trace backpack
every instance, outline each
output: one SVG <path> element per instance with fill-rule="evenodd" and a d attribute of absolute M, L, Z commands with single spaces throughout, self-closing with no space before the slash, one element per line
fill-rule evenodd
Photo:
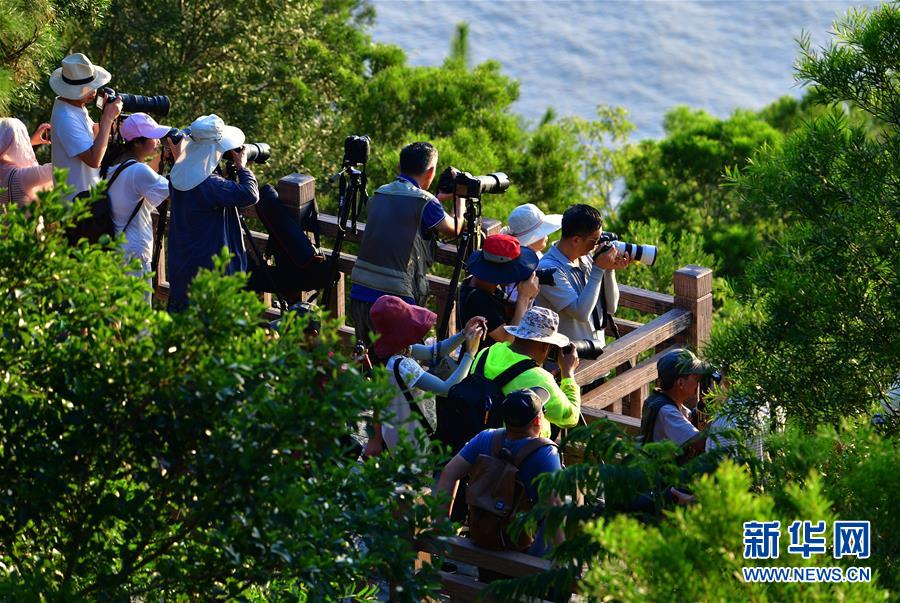
<path fill-rule="evenodd" d="M 470 471 L 466 499 L 469 510 L 469 535 L 475 544 L 484 548 L 526 551 L 534 541 L 534 535 L 524 531 L 514 540 L 507 532 L 510 523 L 517 513 L 529 511 L 533 506 L 518 475 L 518 468 L 533 453 L 547 446 L 557 446 L 553 441 L 546 438 L 532 438 L 514 456 L 503 446 L 507 429 L 498 429 L 493 433 L 490 455 L 479 455 Z"/>
<path fill-rule="evenodd" d="M 482 353 L 471 373 L 462 381 L 451 387 L 446 397 L 437 399 L 437 436 L 439 440 L 450 447 L 454 455 L 470 440 L 485 429 L 502 427 L 502 420 L 497 414 L 491 412 L 494 406 L 500 404 L 505 396 L 502 390 L 511 381 L 526 371 L 537 366 L 532 359 L 524 359 L 507 368 L 493 379 L 485 378 L 485 366 L 490 348 Z"/>
<path fill-rule="evenodd" d="M 255 206 L 257 215 L 269 234 L 264 256 L 274 259 L 274 265 L 253 264 L 248 285 L 250 289 L 259 292 L 278 293 L 291 303 L 299 301 L 301 291 L 314 291 L 324 287 L 331 273 L 331 265 L 327 262 L 319 247 L 320 241 L 317 206 L 314 200 L 296 207 L 286 205 L 281 201 L 275 188 L 270 185 L 261 187 L 259 201 Z M 307 232 L 313 232 L 314 242 L 310 240 Z"/>
<path fill-rule="evenodd" d="M 643 404 L 640 431 L 640 439 L 642 443 L 650 443 L 654 441 L 654 436 L 655 426 L 660 412 L 663 407 L 667 405 L 675 405 L 675 402 L 668 396 L 657 391 L 652 394 Z"/>
<path fill-rule="evenodd" d="M 115 235 L 115 227 L 112 216 L 112 210 L 109 192 L 112 185 L 125 168 L 138 163 L 133 159 L 122 162 L 107 182 L 106 188 L 100 197 L 90 204 L 90 214 L 82 219 L 67 230 L 66 235 L 70 245 L 75 246 L 80 239 L 85 238 L 90 243 L 97 243 L 103 235 L 107 235 L 112 239 Z M 85 191 L 78 194 L 75 198 L 84 198 L 91 196 L 91 191 Z M 128 223 L 133 219 L 141 205 L 142 200 L 136 207 Z"/>

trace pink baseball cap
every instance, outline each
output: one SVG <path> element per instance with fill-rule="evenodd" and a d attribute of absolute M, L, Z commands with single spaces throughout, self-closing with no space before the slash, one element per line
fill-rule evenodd
<path fill-rule="evenodd" d="M 128 116 L 122 123 L 120 127 L 120 132 L 123 138 L 127 141 L 140 137 L 155 139 L 159 139 L 165 136 L 171 128 L 168 126 L 159 125 L 152 117 L 145 113 L 135 113 Z"/>

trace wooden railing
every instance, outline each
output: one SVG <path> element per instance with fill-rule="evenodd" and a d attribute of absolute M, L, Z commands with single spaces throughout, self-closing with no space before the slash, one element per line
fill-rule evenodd
<path fill-rule="evenodd" d="M 595 360 L 582 360 L 576 372 L 576 381 L 582 386 L 614 371 L 614 375 L 601 385 L 582 396 L 582 412 L 588 422 L 603 418 L 609 418 L 633 434 L 639 427 L 642 401 L 647 397 L 651 385 L 657 378 L 656 361 L 661 354 L 675 346 L 684 345 L 698 351 L 707 340 L 710 332 L 712 308 L 712 270 L 690 265 L 676 271 L 674 278 L 674 296 L 620 284 L 619 306 L 658 316 L 646 323 L 615 319 L 620 338 L 607 345 L 602 355 Z M 354 331 L 344 323 L 345 316 L 346 281 L 356 259 L 352 254 L 342 252 L 339 263 L 339 276 L 329 309 L 331 316 L 340 319 L 342 333 L 349 339 Z M 293 174 L 282 179 L 278 185 L 279 196 L 284 203 L 297 206 L 313 201 L 315 193 L 313 178 L 300 174 Z M 430 274 L 428 280 L 440 316 L 448 300 L 449 279 Z M 323 238 L 333 239 L 337 232 L 337 217 L 320 213 L 319 224 Z M 453 266 L 456 259 L 456 246 L 441 243 L 438 249 L 436 263 Z M 156 297 L 164 302 L 168 294 L 164 255 L 158 268 Z M 264 250 L 268 237 L 265 233 L 252 231 L 253 242 L 260 251 Z M 359 242 L 366 225 L 359 222 L 357 233 L 347 233 L 345 241 L 352 243 Z M 495 220 L 484 219 L 485 234 L 499 232 L 500 223 Z M 266 296 L 269 307 L 266 318 L 273 319 L 279 315 L 278 309 L 271 306 L 271 299 Z M 243 212 L 248 216 L 256 216 L 252 207 Z M 647 358 L 640 359 L 649 352 L 654 353 Z M 330 258 L 330 249 L 325 249 L 326 255 Z"/>

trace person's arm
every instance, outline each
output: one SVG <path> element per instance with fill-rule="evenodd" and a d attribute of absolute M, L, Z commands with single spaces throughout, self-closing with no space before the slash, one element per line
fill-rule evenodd
<path fill-rule="evenodd" d="M 511 326 L 518 325 L 525 313 L 530 307 L 535 297 L 539 294 L 540 288 L 536 273 L 534 271 L 529 278 L 518 283 L 517 288 L 517 296 L 515 308 L 513 315 L 510 321 Z"/>
<path fill-rule="evenodd" d="M 562 428 L 573 427 L 579 423 L 580 409 L 580 388 L 574 378 L 574 372 L 580 362 L 574 349 L 570 354 L 559 353 L 559 366 L 562 380 L 558 386 L 549 374 L 547 374 L 547 388 L 550 393 L 550 397 L 544 408 L 544 414 L 548 421 Z"/>
<path fill-rule="evenodd" d="M 119 96 L 114 102 L 107 102 L 104 106 L 102 117 L 91 147 L 85 151 L 77 154 L 78 158 L 91 168 L 99 168 L 106 152 L 112 128 L 114 122 L 121 112 L 122 106 L 122 100 Z"/>
<path fill-rule="evenodd" d="M 443 395 L 447 394 L 450 388 L 464 379 L 468 374 L 484 332 L 483 321 L 479 316 L 470 320 L 465 332 L 466 349 L 455 371 L 445 381 L 428 372 L 422 374 L 417 380 L 413 385 L 421 389 Z"/>
<path fill-rule="evenodd" d="M 453 506 L 455 499 L 459 482 L 469 471 L 472 465 L 459 453 L 446 465 L 440 475 L 436 489 L 436 492 L 442 492 L 447 495 L 449 499 L 445 511 L 448 517 Z"/>
<path fill-rule="evenodd" d="M 440 234 L 450 237 L 456 237 L 462 232 L 464 225 L 464 199 L 456 196 L 455 203 L 455 210 L 456 220 L 452 215 L 445 213 L 443 220 L 438 223 L 435 227 Z M 449 198 L 454 197 L 453 193 L 440 193 L 437 197 L 441 202 Z"/>
<path fill-rule="evenodd" d="M 616 270 L 608 270 L 604 272 L 604 285 L 605 305 L 607 312 L 611 315 L 615 315 L 618 307 L 620 294 L 616 278 Z"/>
<path fill-rule="evenodd" d="M 246 146 L 239 152 L 229 151 L 232 156 L 238 179 L 236 183 L 229 180 L 220 181 L 224 185 L 220 187 L 221 193 L 216 200 L 216 204 L 222 207 L 245 207 L 256 204 L 259 200 L 258 184 L 254 174 L 246 165 Z"/>
<path fill-rule="evenodd" d="M 141 170 L 136 179 L 136 186 L 142 198 L 155 207 L 159 206 L 169 195 L 169 182 L 167 179 L 151 169 L 147 164 L 128 168 Z"/>
<path fill-rule="evenodd" d="M 51 125 L 48 123 L 41 123 L 32 135 L 30 141 L 32 146 L 38 146 L 51 143 L 50 138 L 44 135 L 51 130 Z"/>
<path fill-rule="evenodd" d="M 591 314 L 598 302 L 603 275 L 603 271 L 598 269 L 592 269 L 583 292 L 579 294 L 566 274 L 557 268 L 554 272 L 554 285 L 543 285 L 540 289 L 540 297 L 554 310 L 559 314 L 581 321 L 590 321 Z"/>
<path fill-rule="evenodd" d="M 16 168 L 16 175 L 22 188 L 28 195 L 38 191 L 45 190 L 53 186 L 53 168 L 52 164 L 48 163 L 44 165 L 20 168 Z M 26 199 L 22 199 L 21 202 L 24 203 Z"/>
<path fill-rule="evenodd" d="M 439 342 L 433 343 L 429 345 L 423 344 L 413 344 L 410 348 L 410 354 L 412 358 L 422 361 L 429 361 L 434 357 L 443 357 L 457 349 L 462 344 L 465 339 L 465 331 L 459 331 L 459 332 Z"/>

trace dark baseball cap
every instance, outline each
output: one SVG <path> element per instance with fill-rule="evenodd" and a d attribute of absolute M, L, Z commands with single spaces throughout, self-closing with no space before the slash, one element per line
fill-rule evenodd
<path fill-rule="evenodd" d="M 660 380 L 664 382 L 674 382 L 678 377 L 692 374 L 705 375 L 709 375 L 716 371 L 714 366 L 698 358 L 694 353 L 687 349 L 682 348 L 678 348 L 663 355 L 657 362 L 657 370 Z"/>
<path fill-rule="evenodd" d="M 522 427 L 528 424 L 542 412 L 544 405 L 549 398 L 549 393 L 546 389 L 538 387 L 528 389 L 516 390 L 506 396 L 499 406 L 499 412 L 505 424 L 510 427 Z"/>

